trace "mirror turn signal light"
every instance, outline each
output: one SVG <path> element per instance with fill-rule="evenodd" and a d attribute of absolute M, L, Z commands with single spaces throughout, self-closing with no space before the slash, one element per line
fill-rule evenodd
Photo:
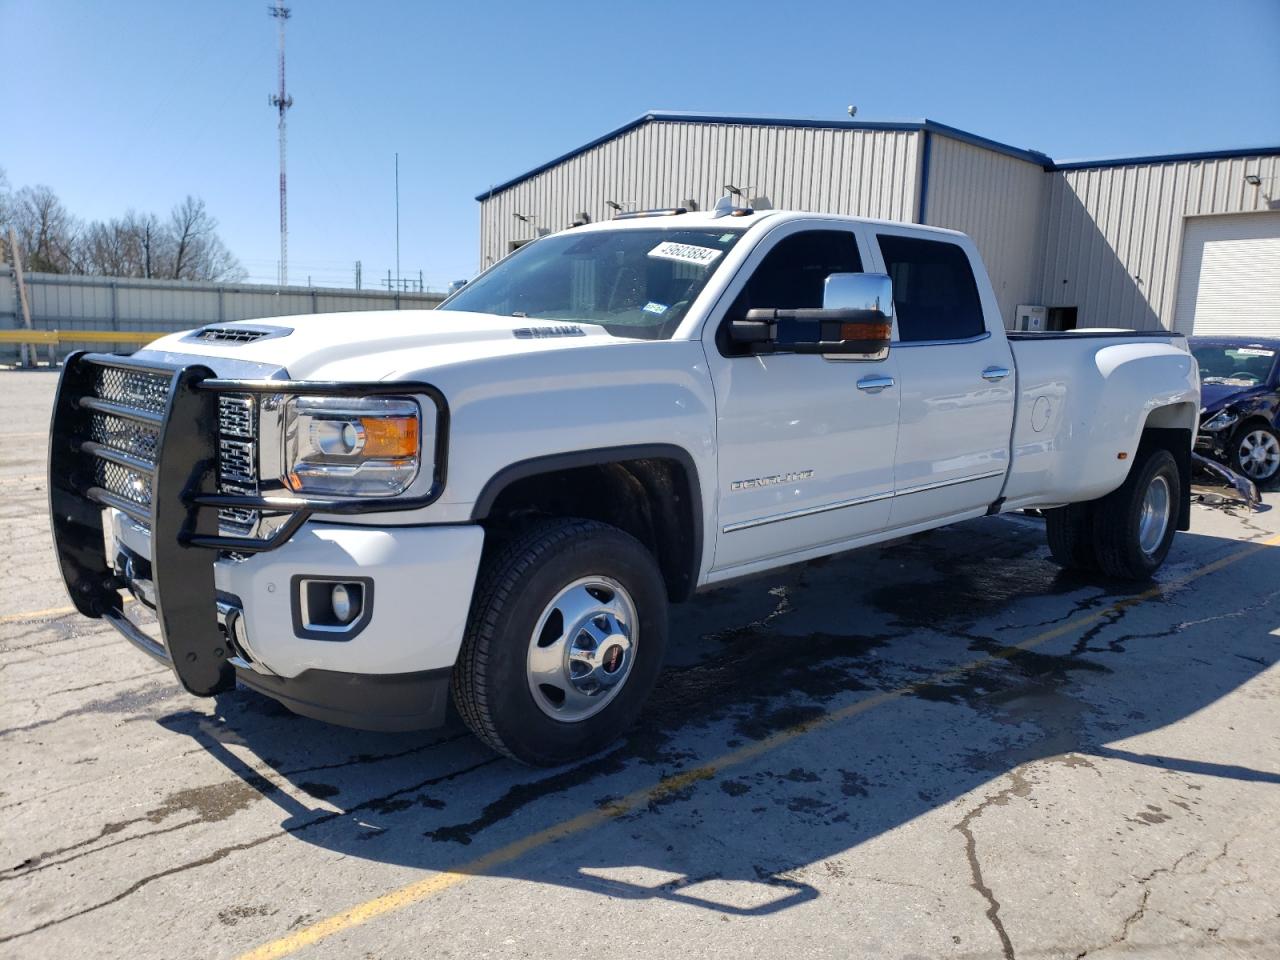
<path fill-rule="evenodd" d="M 842 323 L 840 328 L 841 340 L 847 341 L 852 340 L 887 341 L 891 339 L 891 322 L 856 322 L 854 323 Z"/>

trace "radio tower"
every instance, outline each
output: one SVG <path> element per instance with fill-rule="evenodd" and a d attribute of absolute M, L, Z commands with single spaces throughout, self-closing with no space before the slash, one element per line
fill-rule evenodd
<path fill-rule="evenodd" d="M 280 162 L 279 182 L 280 200 L 280 284 L 288 285 L 287 246 L 287 191 L 286 168 L 286 112 L 293 104 L 293 98 L 286 93 L 285 72 L 285 25 L 291 14 L 290 8 L 282 5 L 272 5 L 267 8 L 271 17 L 279 21 L 279 93 L 269 95 L 269 104 L 278 109 L 278 131 Z"/>

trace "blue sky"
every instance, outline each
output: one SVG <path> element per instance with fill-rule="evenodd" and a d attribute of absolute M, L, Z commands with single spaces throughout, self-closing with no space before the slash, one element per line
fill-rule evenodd
<path fill-rule="evenodd" d="M 293 0 L 288 42 L 290 233 L 291 280 L 339 282 L 362 260 L 367 284 L 394 264 L 393 154 L 401 153 L 401 267 L 437 287 L 476 271 L 479 211 L 473 195 L 652 109 L 840 119 L 854 102 L 862 120 L 932 119 L 1064 159 L 1280 144 L 1280 0 L 1037 3 L 933 2 L 522 2 L 411 3 Z M 278 253 L 277 152 L 274 112 L 266 101 L 276 82 L 276 33 L 264 0 L 81 0 L 0 0 L 7 78 L 0 160 L 14 186 L 46 182 L 83 218 L 107 217 L 131 208 L 164 212 L 188 192 L 203 197 L 253 279 L 272 280 Z"/>

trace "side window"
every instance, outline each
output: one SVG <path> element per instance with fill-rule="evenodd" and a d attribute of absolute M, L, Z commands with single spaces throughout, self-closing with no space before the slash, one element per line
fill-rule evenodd
<path fill-rule="evenodd" d="M 893 283 L 893 295 L 900 337 L 902 342 L 961 339 L 977 336 L 985 332 L 982 308 L 975 278 L 964 250 L 952 243 L 892 235 L 878 235 L 878 241 L 887 272 Z"/>
<path fill-rule="evenodd" d="M 814 230 L 797 233 L 780 240 L 765 257 L 750 278 L 731 309 L 729 316 L 741 317 L 747 310 L 761 308 L 784 309 L 821 308 L 825 280 L 832 273 L 859 272 L 863 270 L 855 237 L 851 232 L 840 230 Z"/>

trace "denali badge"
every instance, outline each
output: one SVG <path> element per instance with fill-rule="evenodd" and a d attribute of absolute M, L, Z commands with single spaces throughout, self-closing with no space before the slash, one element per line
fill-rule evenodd
<path fill-rule="evenodd" d="M 521 339 L 533 339 L 587 336 L 580 326 L 556 326 L 551 327 L 516 328 L 512 331 L 514 337 Z"/>
<path fill-rule="evenodd" d="M 782 474 L 736 481 L 731 484 L 731 491 L 738 491 L 761 487 L 783 484 L 809 479 L 814 476 L 814 470 L 810 469 Z"/>

